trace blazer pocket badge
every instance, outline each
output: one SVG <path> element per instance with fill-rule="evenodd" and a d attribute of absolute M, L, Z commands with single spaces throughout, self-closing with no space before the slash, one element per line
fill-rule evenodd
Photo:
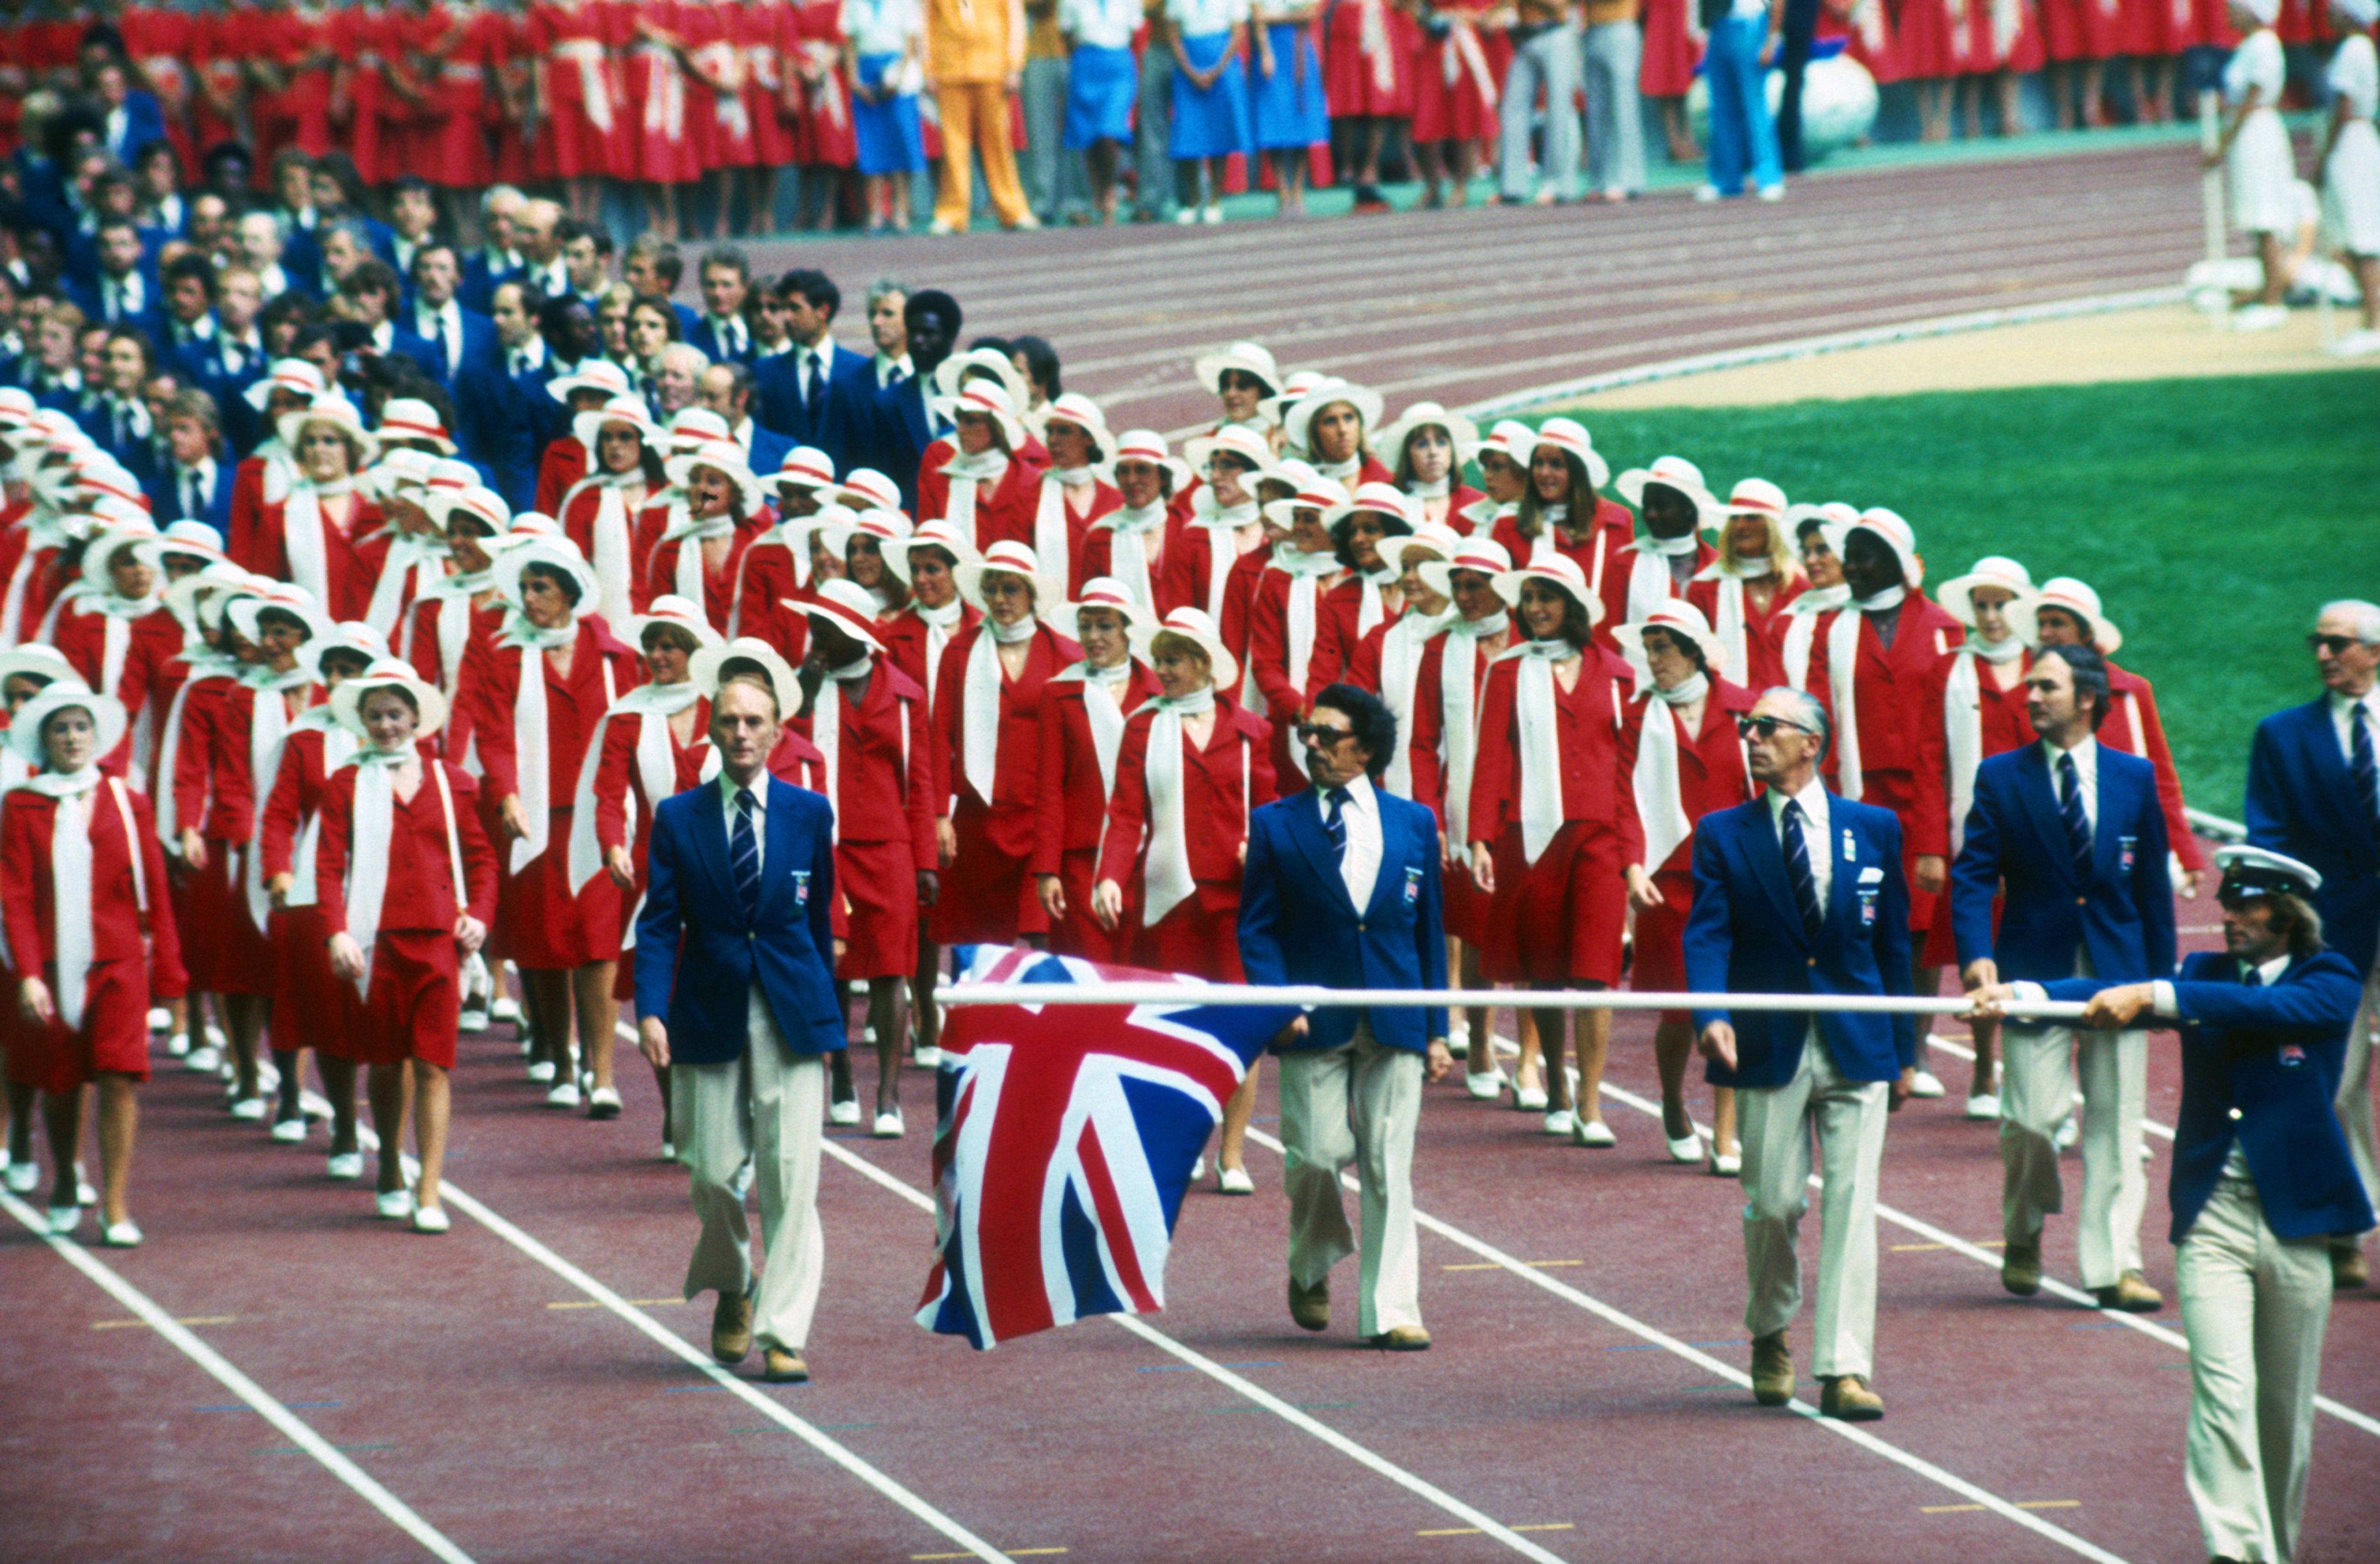
<path fill-rule="evenodd" d="M 1843 828 L 1841 835 L 1842 854 L 1842 861 L 1848 864 L 1856 862 L 1856 841 L 1852 828 Z"/>
<path fill-rule="evenodd" d="M 2277 1054 L 2278 1062 L 2285 1067 L 2302 1066 L 2306 1061 L 2306 1055 L 2303 1048 L 2300 1045 L 2290 1044 L 2279 1048 Z"/>
<path fill-rule="evenodd" d="M 1858 879 L 1858 884 L 1862 887 L 1879 886 L 1883 879 L 1882 868 L 1871 866 L 1861 869 Z M 1864 891 L 1864 894 L 1874 894 L 1874 891 Z"/>
<path fill-rule="evenodd" d="M 1872 887 L 1863 884 L 1856 891 L 1860 905 L 1861 924 L 1864 927 L 1873 927 L 1876 920 L 1877 900 L 1881 887 Z"/>
<path fill-rule="evenodd" d="M 1418 867 L 1408 867 L 1404 869 L 1402 894 L 1405 904 L 1409 906 L 1416 905 L 1422 879 L 1422 872 Z"/>
<path fill-rule="evenodd" d="M 2119 836 L 2119 872 L 2130 874 L 2134 868 L 2138 838 L 2130 835 Z"/>
<path fill-rule="evenodd" d="M 810 871 L 796 870 L 792 872 L 795 884 L 795 897 L 796 905 L 806 907 L 808 900 L 811 876 Z"/>

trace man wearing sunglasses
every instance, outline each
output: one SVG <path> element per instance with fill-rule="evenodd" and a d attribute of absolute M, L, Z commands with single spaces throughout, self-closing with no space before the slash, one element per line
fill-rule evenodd
<path fill-rule="evenodd" d="M 2324 605 L 2308 642 L 2325 692 L 2309 703 L 2271 715 L 2258 726 L 2249 764 L 2245 813 L 2250 843 L 2309 865 L 2321 879 L 2310 900 L 2321 916 L 2325 942 L 2354 966 L 2363 985 L 2362 1004 L 2349 1031 L 2344 1068 L 2336 1105 L 2368 1198 L 2380 1204 L 2380 1175 L 2375 1170 L 2372 1074 L 2380 1013 L 2380 971 L 2374 961 L 2380 936 L 2380 605 L 2350 599 Z M 2370 1278 L 2359 1234 L 2336 1234 L 2332 1243 L 2333 1283 L 2341 1288 L 2365 1287 Z"/>
<path fill-rule="evenodd" d="M 1792 1400 L 1796 1376 L 1785 1333 L 1801 1303 L 1797 1231 L 1806 1209 L 1814 1136 L 1826 1173 L 1815 1304 L 1815 1368 L 1824 1415 L 1856 1422 L 1882 1417 L 1883 1400 L 1870 1389 L 1876 1279 L 1876 1198 L 1887 1112 L 1906 1101 L 1915 1069 L 1913 1017 L 1869 1012 L 1735 1011 L 1698 1009 L 1693 1018 L 1711 1084 L 1738 1091 L 1754 1397 L 1766 1407 Z M 1783 687 L 1767 689 L 1741 723 L 1749 771 L 1762 796 L 1699 821 L 1693 848 L 1694 895 L 1682 942 L 1689 988 L 1698 993 L 1907 996 L 1911 990 L 1911 942 L 1900 826 L 1893 812 L 1832 794 L 1816 779 L 1832 734 L 1826 710 L 1813 695 Z"/>

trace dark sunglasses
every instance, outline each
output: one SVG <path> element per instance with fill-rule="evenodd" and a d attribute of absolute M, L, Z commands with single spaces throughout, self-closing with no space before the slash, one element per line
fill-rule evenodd
<path fill-rule="evenodd" d="M 1745 716 L 1737 718 L 1739 735 L 1747 738 L 1756 735 L 1765 741 L 1772 740 L 1779 730 L 1813 735 L 1814 730 L 1780 718 L 1763 716 L 1759 717 Z"/>
<path fill-rule="evenodd" d="M 1328 747 L 1354 735 L 1352 728 L 1307 721 L 1296 724 L 1295 733 L 1301 741 L 1312 743 L 1320 747 Z"/>
<path fill-rule="evenodd" d="M 2360 637 L 2345 635 L 2311 634 L 2306 637 L 2308 649 L 2318 655 L 2326 650 L 2333 656 L 2342 656 L 2352 648 L 2364 644 Z"/>

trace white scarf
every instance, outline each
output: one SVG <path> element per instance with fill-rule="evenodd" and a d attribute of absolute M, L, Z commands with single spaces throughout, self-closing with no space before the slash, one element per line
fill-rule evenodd
<path fill-rule="evenodd" d="M 1420 666 L 1429 640 L 1447 628 L 1453 616 L 1451 610 L 1429 616 L 1406 612 L 1384 633 L 1379 671 L 1379 695 L 1396 720 L 1396 732 L 1401 741 L 1395 744 L 1382 782 L 1395 795 L 1412 797 L 1411 758 L 1409 746 L 1401 739 L 1410 734 L 1415 694 Z"/>
<path fill-rule="evenodd" d="M 478 593 L 493 588 L 492 571 L 459 573 L 434 580 L 423 589 L 423 596 L 438 601 L 437 635 L 443 687 L 451 703 L 456 692 L 463 656 L 468 641 L 473 612 L 472 600 Z M 405 646 L 398 655 L 409 658 L 411 628 L 409 618 L 406 627 Z"/>
<path fill-rule="evenodd" d="M 1840 610 L 1849 603 L 1849 588 L 1845 585 L 1812 589 L 1794 600 L 1787 608 L 1790 618 L 1781 648 L 1787 681 L 1792 688 L 1806 692 L 1809 659 L 1818 621 L 1826 613 Z"/>
<path fill-rule="evenodd" d="M 1479 642 L 1504 635 L 1510 624 L 1509 613 L 1500 611 L 1485 620 L 1468 621 L 1458 618 L 1451 623 L 1440 654 L 1442 738 L 1446 759 L 1445 814 L 1450 842 L 1467 846 L 1470 794 L 1477 746 L 1475 710 L 1478 690 L 1476 672 Z"/>
<path fill-rule="evenodd" d="M 331 603 L 325 530 L 329 524 L 320 503 L 325 498 L 350 494 L 354 487 L 349 479 L 319 486 L 310 481 L 293 484 L 285 501 L 283 521 L 284 540 L 293 583 L 311 593 L 315 601 L 328 608 Z"/>
<path fill-rule="evenodd" d="M 996 647 L 1028 643 L 1038 630 L 1038 622 L 1029 617 L 1011 626 L 986 616 L 978 625 L 978 634 L 969 652 L 963 688 L 963 772 L 969 785 L 988 806 L 994 801 L 999 734 L 1004 693 L 1004 679 Z"/>
<path fill-rule="evenodd" d="M 1401 573 L 1384 565 L 1379 571 L 1359 575 L 1366 589 L 1359 593 L 1356 634 L 1359 640 L 1389 617 L 1385 594 L 1401 578 Z"/>
<path fill-rule="evenodd" d="M 1540 512 L 1538 531 L 1531 542 L 1531 563 L 1549 556 L 1559 552 L 1557 540 L 1568 517 L 1569 508 L 1566 503 L 1545 504 Z M 1596 571 L 1589 582 L 1589 596 L 1599 596 L 1601 564 L 1604 551 L 1597 549 Z M 1519 513 L 1515 505 L 1514 515 Z"/>
<path fill-rule="evenodd" d="M 1982 677 L 1977 661 L 2002 664 L 2016 660 L 2025 650 L 2020 638 L 2011 634 L 1994 645 L 1972 640 L 1960 648 L 1948 673 L 1944 707 L 1949 763 L 1951 856 L 1955 858 L 1963 847 L 1965 821 L 1973 803 L 1974 779 L 1983 757 L 1981 709 Z"/>
<path fill-rule="evenodd" d="M 674 570 L 674 591 L 701 610 L 706 601 L 702 542 L 734 537 L 736 519 L 726 515 L 705 519 L 692 517 L 681 501 L 673 505 L 670 524 L 662 536 L 660 546 L 674 543 L 679 547 Z"/>
<path fill-rule="evenodd" d="M 1148 540 L 1148 535 L 1163 526 L 1169 513 L 1162 499 L 1144 507 L 1124 507 L 1094 524 L 1111 532 L 1109 574 L 1130 588 L 1135 601 L 1146 609 L 1155 612 L 1154 586 Z M 1217 568 L 1210 579 L 1220 582 L 1224 570 Z M 1047 508 L 1050 491 L 1044 487 L 1044 503 Z"/>
<path fill-rule="evenodd" d="M 1658 607 L 1678 596 L 1671 561 L 1681 555 L 1692 556 L 1698 546 L 1698 540 L 1693 532 L 1678 539 L 1647 538 L 1628 547 L 1634 555 L 1627 589 L 1625 624 L 1643 624 Z"/>
<path fill-rule="evenodd" d="M 1838 612 L 1829 628 L 1828 644 L 1840 795 L 1857 802 L 1863 797 L 1864 784 L 1858 721 L 1855 676 L 1861 629 L 1869 612 L 1896 612 L 1906 598 L 1906 588 L 1897 585 L 1871 598 L 1853 600 Z"/>
<path fill-rule="evenodd" d="M 1069 583 L 1074 580 L 1075 551 L 1071 540 L 1066 492 L 1096 481 L 1097 474 L 1089 467 L 1050 468 L 1044 473 L 1038 498 L 1033 540 L 1036 557 L 1045 570 Z"/>
<path fill-rule="evenodd" d="M 1717 613 L 1713 629 L 1723 649 L 1721 675 L 1742 683 L 1749 673 L 1744 582 L 1749 580 L 1767 578 L 1774 571 L 1768 561 L 1737 562 L 1723 557 L 1697 574 L 1694 580 L 1715 581 Z"/>
<path fill-rule="evenodd" d="M 358 750 L 355 735 L 337 723 L 328 705 L 310 708 L 291 721 L 291 731 L 310 730 L 323 734 L 323 769 L 326 781 Z M 320 810 L 302 823 L 292 862 L 292 881 L 284 897 L 285 904 L 291 907 L 316 905 L 315 866 L 319 842 Z"/>
<path fill-rule="evenodd" d="M 511 872 L 517 875 L 544 852 L 549 843 L 551 789 L 545 654 L 549 649 L 571 645 L 579 635 L 577 622 L 552 629 L 540 629 L 516 614 L 498 644 L 517 649 L 520 654 L 513 727 L 517 793 L 526 816 L 527 834 L 511 846 Z M 604 673 L 607 709 L 613 697 L 612 672 L 606 660 Z"/>
<path fill-rule="evenodd" d="M 12 649 L 23 641 L 25 600 L 40 564 L 40 554 L 63 548 L 70 539 L 65 519 L 43 507 L 35 511 L 27 523 L 27 542 L 7 583 L 5 606 L 0 608 L 0 649 Z"/>
<path fill-rule="evenodd" d="M 1583 654 L 1565 640 L 1529 640 L 1505 652 L 1498 661 L 1517 660 L 1516 679 L 1517 734 L 1522 778 L 1521 819 L 1524 862 L 1533 866 L 1565 821 L 1561 787 L 1559 719 L 1554 663 Z"/>
<path fill-rule="evenodd" d="M 978 455 L 956 456 L 940 470 L 950 479 L 949 500 L 943 519 L 955 528 L 971 548 L 977 547 L 977 514 L 979 485 L 997 485 L 1006 471 L 1010 461 L 1006 453 L 994 449 Z"/>
<path fill-rule="evenodd" d="M 820 752 L 826 798 L 839 816 L 839 784 L 840 719 L 845 697 L 842 691 L 822 687 L 813 706 L 812 744 Z M 827 670 L 824 677 L 832 686 L 866 681 L 877 664 L 874 654 L 864 654 L 848 664 Z M 901 725 L 905 745 L 907 731 L 905 722 Z"/>
<path fill-rule="evenodd" d="M 1289 579 L 1287 600 L 1288 674 L 1291 683 L 1301 692 L 1305 688 L 1318 629 L 1321 579 L 1341 568 L 1334 557 L 1327 554 L 1310 554 L 1283 545 L 1276 550 L 1269 567 L 1281 571 Z"/>
<path fill-rule="evenodd" d="M 156 801 L 156 827 L 160 841 L 170 847 L 176 846 L 179 830 L 174 787 L 182 732 L 182 718 L 192 689 L 211 679 L 237 677 L 237 660 L 207 649 L 194 638 L 181 655 L 188 673 L 168 707 L 158 770 L 160 789 Z"/>
<path fill-rule="evenodd" d="M 1103 799 L 1111 796 L 1114 782 L 1115 766 L 1126 721 L 1116 699 L 1117 692 L 1128 684 L 1132 670 L 1129 661 L 1106 668 L 1096 668 L 1087 661 L 1076 664 L 1055 676 L 1052 680 L 1080 679 L 1084 686 L 1084 703 L 1101 779 Z"/>
<path fill-rule="evenodd" d="M 913 601 L 911 606 L 918 618 L 927 626 L 924 668 L 924 681 L 929 710 L 933 700 L 943 653 L 963 620 L 964 604 L 955 599 L 936 609 Z"/>
<path fill-rule="evenodd" d="M 575 891 L 603 869 L 602 854 L 597 835 L 595 787 L 609 721 L 634 717 L 639 723 L 634 763 L 647 800 L 655 805 L 676 792 L 674 757 L 668 720 L 689 708 L 699 696 L 691 681 L 669 685 L 650 684 L 633 688 L 609 708 L 589 738 L 574 789 L 575 809 L 568 848 L 568 882 Z M 637 829 L 634 791 L 626 794 L 627 835 L 632 842 Z"/>
<path fill-rule="evenodd" d="M 347 931 L 361 950 L 363 967 L 354 983 L 359 997 L 368 993 L 393 849 L 394 783 L 395 768 L 415 755 L 411 750 L 393 752 L 373 749 L 358 751 L 345 763 L 358 769 L 350 834 L 346 896 Z M 443 816 L 451 875 L 458 915 L 468 908 L 468 892 L 452 792 L 442 765 L 425 757 L 423 784 L 437 787 Z"/>
<path fill-rule="evenodd" d="M 566 515 L 580 491 L 592 488 L 599 493 L 598 507 L 591 527 L 589 564 L 598 578 L 599 611 L 609 624 L 621 625 L 632 616 L 631 593 L 632 577 L 631 538 L 632 523 L 623 491 L 626 486 L 646 482 L 641 469 L 623 474 L 598 474 L 582 479 L 565 497 L 560 510 Z"/>
<path fill-rule="evenodd" d="M 266 932 L 270 901 L 263 889 L 261 868 L 261 818 L 293 721 L 287 711 L 286 692 L 305 689 L 314 681 L 310 673 L 301 667 L 279 674 L 259 665 L 241 676 L 253 694 L 249 755 L 252 796 L 251 841 L 241 846 L 240 877 L 253 926 L 259 933 Z"/>
<path fill-rule="evenodd" d="M 387 640 L 393 637 L 407 608 L 408 583 L 415 600 L 425 595 L 442 576 L 448 549 L 443 540 L 431 536 L 399 532 L 392 535 L 388 552 L 364 617 Z"/>
<path fill-rule="evenodd" d="M 103 780 L 94 764 L 68 774 L 37 773 L 17 786 L 52 797 L 55 802 L 50 855 L 58 990 L 54 999 L 67 1027 L 79 1028 L 85 1008 L 88 975 L 93 951 L 91 827 L 96 824 L 99 801 L 94 791 Z M 128 825 L 126 840 L 146 910 L 145 886 L 141 885 L 139 844 Z M 92 812 L 86 818 L 82 798 L 90 794 Z M 39 952 L 27 952 L 27 965 L 34 966 Z"/>
<path fill-rule="evenodd" d="M 1451 483 L 1450 479 L 1443 477 L 1431 480 L 1414 479 L 1406 486 L 1406 492 L 1415 499 L 1427 500 L 1444 498 L 1451 492 Z"/>
<path fill-rule="evenodd" d="M 1322 476 L 1338 480 L 1351 489 L 1355 486 L 1353 481 L 1361 473 L 1362 458 L 1360 454 L 1344 461 L 1334 463 L 1326 463 L 1317 459 L 1312 464 Z"/>
<path fill-rule="evenodd" d="M 1212 709 L 1215 693 L 1212 685 L 1177 700 L 1159 697 L 1141 709 L 1154 712 L 1146 755 L 1145 778 L 1148 812 L 1148 847 L 1144 880 L 1143 927 L 1153 927 L 1196 890 L 1187 851 L 1183 750 L 1184 740 L 1183 718 Z"/>
<path fill-rule="evenodd" d="M 1658 873 L 1678 846 L 1691 836 L 1693 826 L 1683 806 L 1679 763 L 1679 709 L 1711 696 L 1707 677 L 1699 673 L 1670 690 L 1656 686 L 1646 700 L 1637 757 L 1632 778 L 1633 794 L 1645 838 L 1642 866 L 1648 874 Z"/>
<path fill-rule="evenodd" d="M 1470 526 L 1470 535 L 1475 538 L 1490 538 L 1500 523 L 1517 515 L 1518 505 L 1512 503 L 1500 503 L 1483 497 L 1460 514 Z"/>
<path fill-rule="evenodd" d="M 1212 504 L 1211 490 L 1202 489 L 1194 501 L 1189 525 L 1200 530 L 1209 552 L 1207 600 L 1203 605 L 1214 624 L 1220 628 L 1230 572 L 1243 552 L 1240 535 L 1242 528 L 1256 528 L 1261 522 L 1260 507 L 1252 501 L 1225 510 Z"/>

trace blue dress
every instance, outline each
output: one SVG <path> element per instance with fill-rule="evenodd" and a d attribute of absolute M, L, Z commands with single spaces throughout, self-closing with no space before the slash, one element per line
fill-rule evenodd
<path fill-rule="evenodd" d="M 901 92 L 883 102 L 867 102 L 855 93 L 851 101 L 857 169 L 864 176 L 922 172 L 927 168 L 917 94 Z M 903 56 L 891 55 L 859 55 L 857 63 L 860 82 L 872 91 L 901 67 Z"/>
<path fill-rule="evenodd" d="M 1314 48 L 1310 27 L 1293 23 L 1270 23 L 1266 30 L 1276 68 L 1269 79 L 1258 69 L 1254 72 L 1254 120 L 1256 145 L 1262 150 L 1298 149 L 1329 143 L 1329 117 L 1320 60 Z"/>
<path fill-rule="evenodd" d="M 1138 92 L 1138 67 L 1132 49 L 1083 44 L 1075 49 L 1071 56 L 1064 127 L 1064 145 L 1068 150 L 1083 151 L 1099 139 L 1127 144 L 1132 140 L 1132 117 Z"/>
<path fill-rule="evenodd" d="M 1244 61 L 1235 57 L 1210 89 L 1201 91 L 1194 86 L 1177 64 L 1172 81 L 1172 127 L 1168 155 L 1178 160 L 1248 153 L 1255 149 Z M 1182 38 L 1184 54 L 1198 70 L 1211 69 L 1232 43 L 1232 35 L 1229 30 Z"/>

